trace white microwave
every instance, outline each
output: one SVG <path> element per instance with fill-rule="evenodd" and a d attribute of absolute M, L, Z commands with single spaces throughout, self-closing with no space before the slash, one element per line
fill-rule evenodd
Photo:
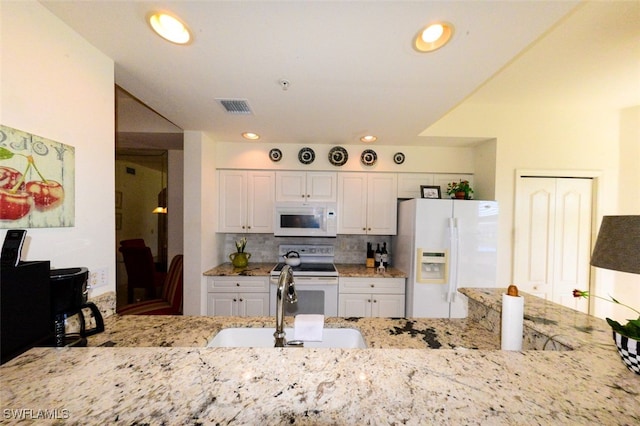
<path fill-rule="evenodd" d="M 296 202 L 281 202 L 275 204 L 274 225 L 274 236 L 328 237 L 336 237 L 337 231 L 337 218 L 336 203 L 315 202 L 311 202 L 303 204 Z"/>

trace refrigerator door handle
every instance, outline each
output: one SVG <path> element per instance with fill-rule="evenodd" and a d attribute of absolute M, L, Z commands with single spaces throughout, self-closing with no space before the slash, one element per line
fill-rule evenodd
<path fill-rule="evenodd" d="M 458 262 L 459 250 L 457 226 L 457 218 L 449 218 L 449 223 L 450 261 L 450 277 L 447 288 L 446 300 L 450 303 L 455 301 L 455 295 L 457 290 L 458 270 Z"/>

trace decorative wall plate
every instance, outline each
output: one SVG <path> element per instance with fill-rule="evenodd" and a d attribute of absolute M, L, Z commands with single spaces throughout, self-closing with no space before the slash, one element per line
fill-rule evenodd
<path fill-rule="evenodd" d="M 277 162 L 281 160 L 282 158 L 282 153 L 280 149 L 274 148 L 275 149 L 271 149 L 269 153 L 269 157 L 273 162 Z"/>
<path fill-rule="evenodd" d="M 362 152 L 361 157 L 361 161 L 364 165 L 371 166 L 375 164 L 377 160 L 377 156 L 376 152 L 370 149 L 367 149 Z"/>
<path fill-rule="evenodd" d="M 399 152 L 397 153 L 395 153 L 393 157 L 395 163 L 398 164 L 402 164 L 405 160 L 405 156 L 403 153 Z"/>
<path fill-rule="evenodd" d="M 299 151 L 298 156 L 299 161 L 303 164 L 311 164 L 315 159 L 315 153 L 312 149 L 308 147 L 304 147 Z"/>
<path fill-rule="evenodd" d="M 340 146 L 337 146 L 332 148 L 329 152 L 328 157 L 330 163 L 335 166 L 342 166 L 347 162 L 348 158 L 348 153 L 346 149 Z"/>

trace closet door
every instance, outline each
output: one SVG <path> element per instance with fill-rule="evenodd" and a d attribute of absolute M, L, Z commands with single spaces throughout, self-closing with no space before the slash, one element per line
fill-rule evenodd
<path fill-rule="evenodd" d="M 592 210 L 592 179 L 583 178 L 520 177 L 517 186 L 515 217 L 514 266 L 514 283 L 523 290 L 549 300 L 588 313 L 588 304 L 586 299 L 575 299 L 572 294 L 573 289 L 589 289 Z"/>

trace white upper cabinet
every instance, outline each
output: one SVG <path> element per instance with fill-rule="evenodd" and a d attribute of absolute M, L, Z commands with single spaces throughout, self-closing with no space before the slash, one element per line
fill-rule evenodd
<path fill-rule="evenodd" d="M 333 172 L 311 172 L 289 171 L 279 171 L 275 173 L 276 177 L 276 201 L 281 202 L 287 202 L 291 201 L 298 202 L 336 202 L 337 198 L 337 190 L 336 185 L 337 177 L 337 173 Z"/>
<path fill-rule="evenodd" d="M 421 198 L 420 187 L 424 185 L 430 186 L 434 185 L 434 175 L 427 173 L 400 173 L 398 176 L 398 198 L 405 199 Z"/>
<path fill-rule="evenodd" d="M 338 234 L 396 235 L 397 230 L 397 175 L 393 173 L 339 173 L 338 178 Z"/>
<path fill-rule="evenodd" d="M 220 189 L 219 222 L 218 232 L 249 233 L 273 233 L 273 216 L 275 196 L 275 173 L 271 171 L 221 170 L 219 174 Z"/>

